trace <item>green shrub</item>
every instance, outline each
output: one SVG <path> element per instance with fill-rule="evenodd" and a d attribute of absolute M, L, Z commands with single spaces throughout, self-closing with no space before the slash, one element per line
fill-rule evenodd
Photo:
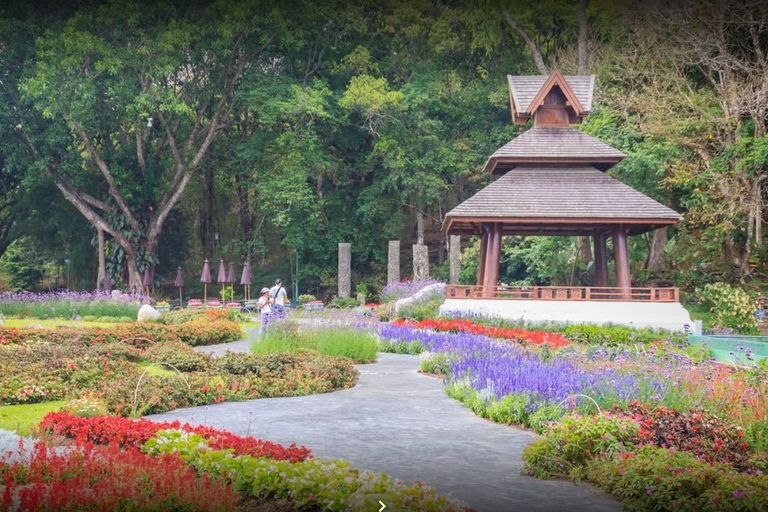
<path fill-rule="evenodd" d="M 748 424 L 745 430 L 745 440 L 753 451 L 768 454 L 768 419 L 764 419 L 756 420 Z"/>
<path fill-rule="evenodd" d="M 445 354 L 422 354 L 423 357 L 420 362 L 420 368 L 421 372 L 430 374 L 441 375 L 447 375 L 450 371 L 450 364 L 448 358 Z"/>
<path fill-rule="evenodd" d="M 758 306 L 743 289 L 733 287 L 726 283 L 721 282 L 706 285 L 703 289 L 698 291 L 702 305 L 708 308 L 713 313 L 712 320 L 713 324 L 722 327 L 735 329 L 742 334 L 754 334 L 758 332 L 758 325 L 756 315 Z"/>
<path fill-rule="evenodd" d="M 602 455 L 612 455 L 625 452 L 628 446 L 631 450 L 638 442 L 639 425 L 634 420 L 603 415 L 581 416 L 576 415 L 563 418 L 546 429 L 544 437 L 537 440 L 526 448 L 523 453 L 524 466 L 523 471 L 528 474 L 540 478 L 569 478 L 579 481 L 587 461 Z"/>
<path fill-rule="evenodd" d="M 353 308 L 361 305 L 359 301 L 355 298 L 336 297 L 329 303 L 329 307 L 342 309 Z"/>
<path fill-rule="evenodd" d="M 538 433 L 543 433 L 546 428 L 553 422 L 557 421 L 566 414 L 566 410 L 557 404 L 549 404 L 540 408 L 531 414 L 528 421 L 528 426 Z"/>
<path fill-rule="evenodd" d="M 379 340 L 378 345 L 378 352 L 414 355 L 419 355 L 427 350 L 425 346 L 419 341 L 413 341 L 409 342 L 400 340 L 396 341 L 391 341 Z"/>
<path fill-rule="evenodd" d="M 529 413 L 528 408 L 530 400 L 527 395 L 520 393 L 513 393 L 502 397 L 501 400 L 493 400 L 489 405 L 487 411 L 488 419 L 497 423 L 527 425 L 529 424 Z"/>
<path fill-rule="evenodd" d="M 282 353 L 289 353 L 294 354 L 301 350 L 312 350 L 330 356 L 347 357 L 358 363 L 370 363 L 376 360 L 378 349 L 377 339 L 374 333 L 361 329 L 333 327 L 325 328 L 307 328 L 300 331 L 293 322 L 280 322 L 268 330 L 265 337 L 256 341 L 252 345 L 252 352 L 259 354 Z"/>
<path fill-rule="evenodd" d="M 428 319 L 437 318 L 440 306 L 444 301 L 444 297 L 440 296 L 440 297 L 421 302 L 403 305 L 398 311 L 396 316 L 400 318 L 407 318 L 419 321 Z"/>
<path fill-rule="evenodd" d="M 317 300 L 315 296 L 311 294 L 303 294 L 298 296 L 298 300 L 301 305 L 305 304 L 308 302 L 315 301 Z"/>
<path fill-rule="evenodd" d="M 617 456 L 593 459 L 587 463 L 587 479 L 621 499 L 623 508 L 629 511 L 641 512 L 650 511 L 752 511 L 757 512 L 765 510 L 768 505 L 768 479 L 761 475 L 740 474 L 727 465 L 718 463 L 712 464 L 699 460 L 691 453 L 652 446 L 642 446 L 633 454 L 624 454 Z"/>
<path fill-rule="evenodd" d="M 145 358 L 154 363 L 166 363 L 183 372 L 202 371 L 206 369 L 210 366 L 210 357 L 194 350 L 190 345 L 179 341 L 171 341 L 169 342 L 157 343 L 147 348 L 145 352 Z"/>

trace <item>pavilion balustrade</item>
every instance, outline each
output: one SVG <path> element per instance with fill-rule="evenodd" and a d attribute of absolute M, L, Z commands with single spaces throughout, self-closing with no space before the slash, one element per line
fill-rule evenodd
<path fill-rule="evenodd" d="M 658 288 L 638 287 L 634 288 L 608 287 L 538 286 L 496 286 L 474 285 L 447 285 L 445 294 L 447 299 L 479 299 L 524 300 L 581 301 L 621 301 L 644 302 L 679 302 L 679 288 Z"/>

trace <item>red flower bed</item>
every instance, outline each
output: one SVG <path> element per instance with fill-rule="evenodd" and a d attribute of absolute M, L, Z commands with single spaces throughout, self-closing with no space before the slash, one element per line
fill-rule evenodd
<path fill-rule="evenodd" d="M 117 445 L 101 446 L 86 445 L 80 450 L 71 450 L 61 455 L 48 450 L 43 443 L 37 443 L 32 451 L 30 464 L 18 462 L 3 467 L 1 484 L 0 510 L 45 511 L 118 510 L 189 510 L 218 512 L 222 510 L 236 510 L 240 497 L 234 489 L 220 480 L 212 480 L 206 475 L 197 476 L 193 467 L 174 454 L 157 457 L 144 454 L 134 447 L 122 448 Z"/>
<path fill-rule="evenodd" d="M 67 413 L 48 413 L 40 423 L 41 431 L 74 439 L 78 444 L 114 444 L 120 447 L 131 446 L 138 447 L 156 434 L 159 430 L 174 429 L 197 434 L 205 438 L 213 449 L 233 449 L 236 455 L 250 455 L 254 457 L 266 457 L 271 459 L 298 462 L 311 457 L 311 451 L 304 446 L 298 447 L 293 443 L 287 448 L 279 444 L 254 438 L 250 436 L 243 437 L 207 426 L 193 426 L 176 421 L 172 422 L 154 422 L 143 418 L 136 420 L 112 416 L 102 416 L 90 418 L 77 417 Z"/>
<path fill-rule="evenodd" d="M 521 329 L 510 329 L 493 327 L 474 323 L 469 320 L 456 319 L 448 320 L 441 320 L 431 319 L 420 321 L 400 319 L 392 322 L 396 325 L 425 329 L 431 329 L 439 331 L 462 332 L 492 337 L 533 343 L 539 345 L 546 343 L 550 349 L 555 349 L 561 347 L 569 346 L 570 342 L 563 335 L 542 331 L 532 331 Z"/>

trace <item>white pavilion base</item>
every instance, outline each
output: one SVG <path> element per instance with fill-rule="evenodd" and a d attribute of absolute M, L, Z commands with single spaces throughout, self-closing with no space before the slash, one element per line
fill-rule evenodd
<path fill-rule="evenodd" d="M 447 299 L 440 307 L 439 314 L 446 316 L 461 316 L 482 315 L 535 323 L 541 322 L 609 324 L 624 325 L 637 328 L 654 328 L 682 332 L 693 326 L 690 315 L 680 303 L 674 302 L 586 301 L 475 299 Z"/>

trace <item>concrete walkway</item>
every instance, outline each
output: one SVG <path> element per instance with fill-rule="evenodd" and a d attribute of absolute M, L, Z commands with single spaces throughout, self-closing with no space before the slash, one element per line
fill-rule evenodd
<path fill-rule="evenodd" d="M 419 357 L 380 353 L 378 363 L 357 366 L 360 372 L 359 382 L 354 388 L 327 394 L 299 397 L 254 400 L 178 410 L 148 417 L 154 420 L 177 420 L 223 428 L 241 435 L 251 435 L 287 445 L 294 442 L 311 448 L 316 456 L 349 460 L 354 467 L 384 472 L 410 482 L 422 481 L 442 492 L 463 500 L 476 510 L 484 512 L 531 511 L 551 512 L 562 511 L 618 512 L 622 509 L 616 500 L 592 488 L 563 481 L 544 481 L 520 475 L 522 449 L 537 436 L 531 432 L 492 423 L 478 417 L 458 402 L 446 396 L 441 381 L 418 374 Z M 247 350 L 247 343 L 241 341 L 215 348 L 214 352 Z M 198 347 L 208 353 L 213 347 Z"/>

